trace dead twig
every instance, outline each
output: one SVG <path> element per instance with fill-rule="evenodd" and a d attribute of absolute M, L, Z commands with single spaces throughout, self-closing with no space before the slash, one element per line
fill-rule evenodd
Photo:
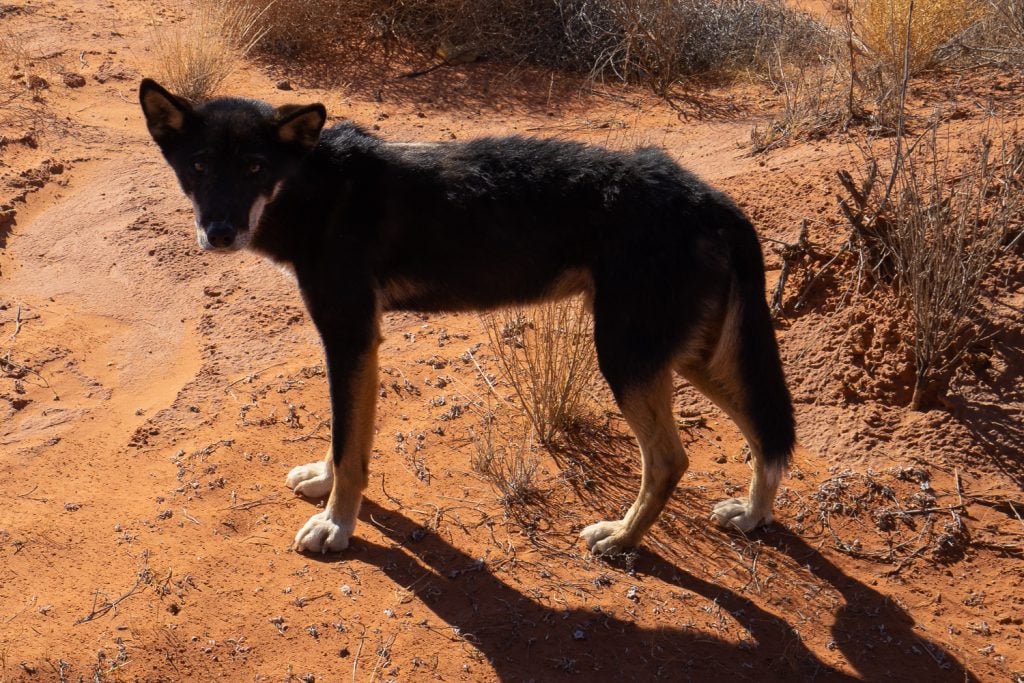
<path fill-rule="evenodd" d="M 224 393 L 228 393 L 229 390 L 238 383 L 245 382 L 251 383 L 261 374 L 269 370 L 286 364 L 286 361 L 276 363 L 272 364 L 262 369 L 253 372 L 229 383 L 224 389 Z"/>
<path fill-rule="evenodd" d="M 274 493 L 262 498 L 233 505 L 231 505 L 223 509 L 238 510 L 248 510 L 258 506 L 274 503 L 279 494 L 278 493 Z"/>
<path fill-rule="evenodd" d="M 38 377 L 41 382 L 43 387 L 49 389 L 53 392 L 54 400 L 59 400 L 59 397 L 49 384 L 47 380 L 36 370 L 20 363 L 11 360 L 10 355 L 10 350 L 6 355 L 0 358 L 0 370 L 4 371 L 10 377 L 17 379 L 21 379 L 30 374 Z"/>
<path fill-rule="evenodd" d="M 310 431 L 297 437 L 286 438 L 284 442 L 292 443 L 309 440 L 315 438 L 319 438 L 328 442 L 329 438 L 321 437 L 317 436 L 318 431 L 325 425 L 330 425 L 330 420 L 326 419 L 321 419 Z"/>
<path fill-rule="evenodd" d="M 351 679 L 353 683 L 355 683 L 357 679 L 357 673 L 359 661 L 362 650 L 366 637 L 366 630 L 365 626 L 359 640 L 359 645 L 354 659 Z"/>
<path fill-rule="evenodd" d="M 18 305 L 16 314 L 15 319 L 15 329 L 10 339 L 13 342 L 18 335 L 21 329 L 22 325 L 21 310 L 22 310 L 20 305 Z"/>
<path fill-rule="evenodd" d="M 147 582 L 149 575 L 149 568 L 145 568 L 138 573 L 134 585 L 124 594 L 113 601 L 96 608 L 96 601 L 99 595 L 98 591 L 94 594 L 93 607 L 90 613 L 79 619 L 74 622 L 77 625 L 91 621 L 105 615 L 115 608 L 118 604 L 132 596 L 138 592 L 140 586 Z"/>
<path fill-rule="evenodd" d="M 797 241 L 793 243 L 780 242 L 780 246 L 776 248 L 776 252 L 782 260 L 782 265 L 779 278 L 772 296 L 771 307 L 773 318 L 781 313 L 783 304 L 783 294 L 788 277 L 793 264 L 796 259 L 813 253 L 813 249 L 808 240 L 808 222 L 805 218 L 801 223 Z"/>

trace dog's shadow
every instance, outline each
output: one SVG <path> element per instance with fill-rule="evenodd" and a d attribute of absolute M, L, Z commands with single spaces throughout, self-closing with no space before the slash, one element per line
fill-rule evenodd
<path fill-rule="evenodd" d="M 683 608 L 677 611 L 679 626 L 651 628 L 597 609 L 563 609 L 542 605 L 527 593 L 504 582 L 487 567 L 434 533 L 421 538 L 422 526 L 396 511 L 384 509 L 367 499 L 360 516 L 364 523 L 372 524 L 395 544 L 388 548 L 359 538 L 344 554 L 322 559 L 329 562 L 355 557 L 380 568 L 397 586 L 408 586 L 423 574 L 419 563 L 431 568 L 436 578 L 429 590 L 417 590 L 417 598 L 485 657 L 501 681 L 547 680 L 569 673 L 589 675 L 597 680 L 711 680 L 715 676 L 763 681 L 802 680 L 976 680 L 951 654 L 913 631 L 912 619 L 886 596 L 848 576 L 800 538 L 784 529 L 761 533 L 766 543 L 791 556 L 810 574 L 831 584 L 846 601 L 837 611 L 831 638 L 858 676 L 847 675 L 825 663 L 802 643 L 796 614 L 779 617 L 729 589 L 691 575 L 650 552 L 641 551 L 632 566 L 636 574 L 671 578 L 679 588 L 698 594 L 727 612 L 752 635 L 753 641 L 730 642 L 705 629 L 692 628 Z M 877 629 L 884 629 L 889 644 L 878 649 Z"/>

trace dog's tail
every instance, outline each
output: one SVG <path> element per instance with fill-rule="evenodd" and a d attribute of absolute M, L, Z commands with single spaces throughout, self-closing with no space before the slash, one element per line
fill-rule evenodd
<path fill-rule="evenodd" d="M 729 205 L 729 215 L 719 225 L 728 242 L 733 269 L 731 295 L 723 335 L 732 339 L 731 344 L 742 390 L 745 416 L 759 443 L 768 476 L 781 478 L 782 472 L 789 464 L 796 440 L 794 412 L 791 397 L 786 385 L 780 356 L 769 309 L 765 297 L 765 274 L 762 250 L 754 227 L 737 207 Z"/>

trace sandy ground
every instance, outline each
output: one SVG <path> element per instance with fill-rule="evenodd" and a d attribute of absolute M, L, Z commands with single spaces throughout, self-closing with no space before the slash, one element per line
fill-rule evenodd
<path fill-rule="evenodd" d="M 1013 261 L 994 305 L 1005 319 L 982 375 L 960 380 L 957 407 L 923 414 L 890 407 L 860 360 L 886 350 L 886 321 L 865 320 L 855 307 L 788 314 L 778 330 L 799 417 L 801 448 L 780 495 L 776 524 L 747 538 L 717 530 L 706 521 L 711 504 L 747 486 L 740 435 L 728 420 L 683 385 L 678 392 L 681 428 L 693 464 L 668 510 L 638 553 L 611 561 L 592 559 L 575 534 L 589 522 L 621 514 L 639 486 L 638 454 L 612 404 L 603 398 L 584 437 L 552 453 L 538 448 L 540 501 L 506 511 L 492 486 L 471 469 L 472 437 L 492 399 L 475 365 L 498 372 L 475 315 L 388 315 L 371 482 L 354 545 L 340 556 L 308 557 L 288 550 L 293 533 L 316 508 L 283 486 L 290 466 L 318 459 L 326 447 L 328 400 L 319 342 L 291 281 L 254 255 L 216 256 L 198 251 L 189 206 L 145 131 L 135 98 L 138 79 L 153 72 L 146 21 L 181 16 L 180 8 L 130 1 L 16 0 L 0 6 L 0 34 L 17 36 L 33 59 L 3 68 L 0 79 L 33 72 L 48 81 L 39 94 L 53 118 L 36 138 L 0 142 L 0 201 L 15 221 L 0 224 L 0 624 L 0 681 L 114 680 L 713 680 L 1020 681 L 1024 667 L 1021 459 L 1022 267 Z M 226 90 L 276 102 L 322 100 L 335 117 L 352 117 L 394 140 L 437 140 L 513 132 L 566 137 L 615 145 L 658 144 L 738 199 L 762 230 L 773 282 L 780 266 L 770 240 L 793 241 L 804 218 L 822 245 L 842 241 L 835 170 L 850 167 L 857 151 L 848 138 L 794 145 L 760 157 L 748 155 L 749 130 L 767 102 L 754 91 L 716 91 L 684 103 L 683 114 L 640 92 L 606 87 L 587 94 L 561 76 L 514 73 L 482 62 L 399 83 L 356 63 L 325 79 L 322 70 L 248 64 L 229 80 Z M 971 81 L 954 73 L 924 89 L 923 98 L 957 102 L 964 128 L 988 107 L 1005 106 L 1012 121 L 1021 83 L 1012 73 Z M 888 525 L 875 513 L 897 499 L 909 512 Z M 297 92 L 274 89 L 281 77 L 291 78 Z M 850 355 L 851 333 L 865 349 Z"/>

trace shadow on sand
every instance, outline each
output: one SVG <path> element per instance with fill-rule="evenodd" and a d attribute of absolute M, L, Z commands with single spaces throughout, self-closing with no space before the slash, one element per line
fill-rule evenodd
<path fill-rule="evenodd" d="M 804 571 L 834 587 L 843 597 L 832 630 L 832 640 L 858 675 L 854 677 L 831 668 L 805 646 L 791 621 L 776 615 L 729 589 L 699 578 L 643 549 L 631 566 L 638 576 L 655 576 L 716 603 L 750 632 L 757 644 L 728 642 L 707 631 L 685 625 L 689 620 L 680 610 L 679 627 L 644 628 L 629 620 L 594 609 L 559 609 L 539 604 L 533 597 L 505 583 L 475 559 L 433 534 L 413 542 L 422 527 L 411 519 L 367 500 L 360 515 L 364 523 L 372 523 L 395 544 L 388 548 L 358 539 L 340 560 L 353 557 L 380 568 L 398 586 L 408 586 L 422 576 L 421 562 L 438 574 L 432 590 L 418 590 L 417 597 L 439 618 L 454 628 L 489 660 L 500 681 L 544 680 L 570 673 L 589 675 L 595 680 L 682 680 L 707 681 L 722 675 L 731 680 L 784 681 L 803 680 L 891 680 L 968 681 L 977 680 L 950 653 L 914 632 L 912 618 L 880 592 L 852 578 L 793 533 L 781 527 L 756 535 L 767 545 L 792 558 Z"/>

